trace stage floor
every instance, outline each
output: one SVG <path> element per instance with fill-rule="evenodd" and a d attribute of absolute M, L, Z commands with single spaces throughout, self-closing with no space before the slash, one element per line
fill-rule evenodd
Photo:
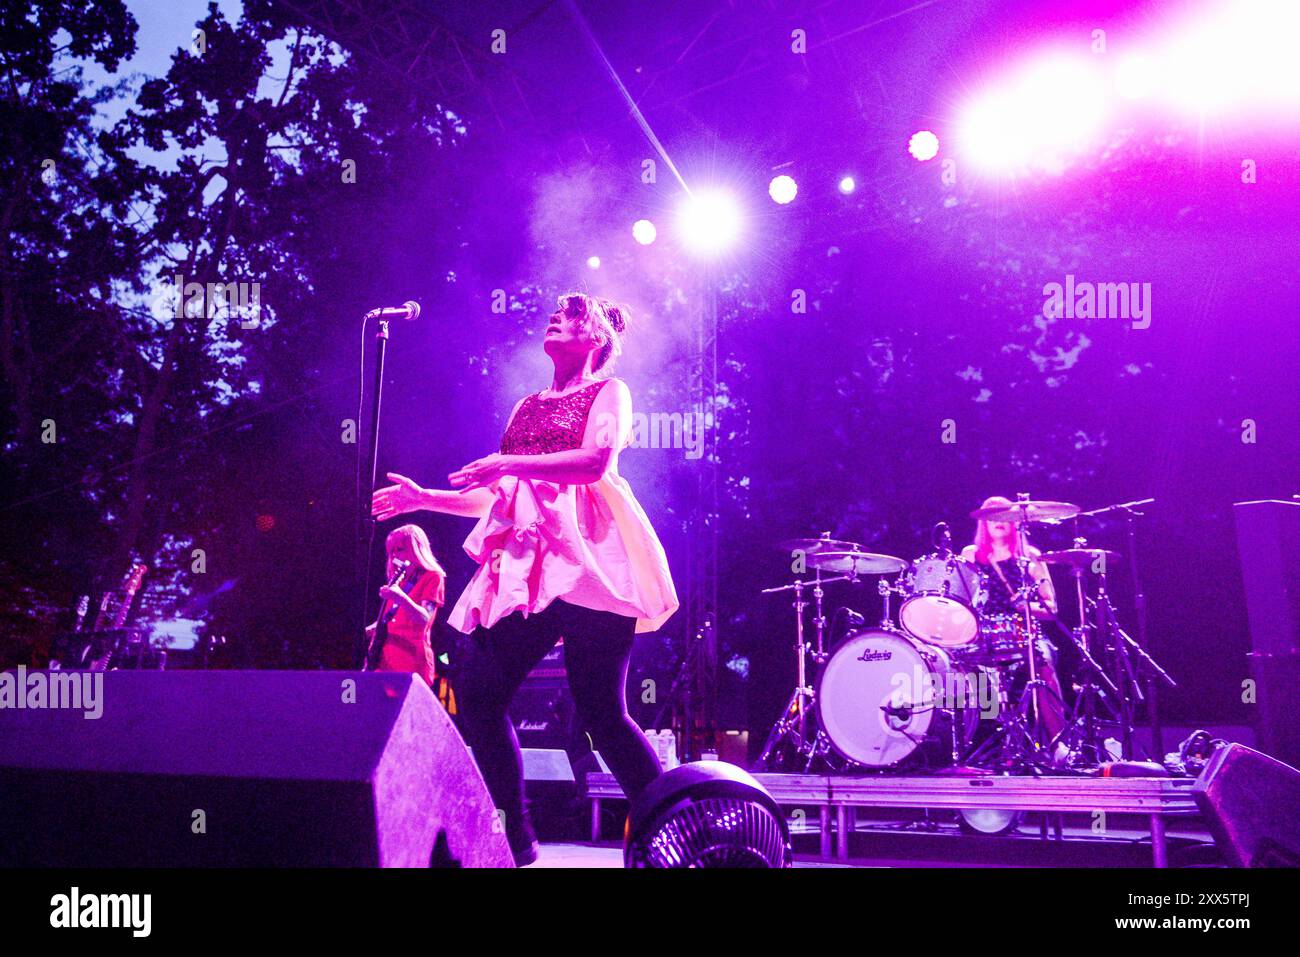
<path fill-rule="evenodd" d="M 995 837 L 963 835 L 951 826 L 928 831 L 912 829 L 914 821 L 878 822 L 856 828 L 850 840 L 851 855 L 847 861 L 823 859 L 816 853 L 819 840 L 815 827 L 795 836 L 795 868 L 931 868 L 964 867 L 985 868 L 1150 866 L 1150 833 L 1140 829 L 1112 828 L 1103 841 L 1085 827 L 1064 826 L 1060 841 L 1053 836 L 1044 841 L 1038 827 L 1026 825 L 1013 835 Z M 622 868 L 622 846 L 614 842 L 544 842 L 535 868 Z M 1172 865 L 1214 863 L 1212 852 L 1195 852 L 1213 843 L 1210 834 L 1195 823 L 1170 827 L 1166 835 L 1174 852 Z"/>

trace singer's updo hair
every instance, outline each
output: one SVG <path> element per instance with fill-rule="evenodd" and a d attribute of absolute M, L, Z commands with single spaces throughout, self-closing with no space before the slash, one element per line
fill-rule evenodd
<path fill-rule="evenodd" d="M 582 317 L 583 321 L 592 325 L 592 333 L 604 341 L 593 363 L 593 371 L 605 370 L 608 375 L 622 350 L 623 337 L 626 330 L 629 316 L 626 308 L 602 297 L 595 297 L 580 293 L 574 293 L 559 297 L 560 308 L 573 318 Z"/>

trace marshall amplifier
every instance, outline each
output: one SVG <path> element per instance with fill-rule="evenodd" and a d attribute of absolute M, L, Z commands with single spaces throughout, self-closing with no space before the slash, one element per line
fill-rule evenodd
<path fill-rule="evenodd" d="M 581 750 L 579 739 L 584 737 L 576 721 L 574 704 L 568 688 L 562 642 L 553 648 L 524 681 L 512 702 L 509 711 L 521 748 L 570 750 L 576 747 Z"/>

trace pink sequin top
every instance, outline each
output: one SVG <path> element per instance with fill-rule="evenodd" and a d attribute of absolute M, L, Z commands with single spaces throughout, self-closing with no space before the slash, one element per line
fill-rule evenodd
<path fill-rule="evenodd" d="M 502 438 L 500 450 L 503 454 L 535 455 L 576 449 L 582 446 L 587 421 L 591 407 L 605 382 L 597 382 L 558 398 L 542 399 L 539 393 L 528 396 L 519 407 Z"/>
<path fill-rule="evenodd" d="M 477 627 L 489 628 L 511 613 L 536 614 L 558 597 L 576 605 L 637 618 L 637 632 L 656 630 L 679 606 L 663 547 L 626 481 L 611 467 L 600 480 L 585 485 L 506 476 L 492 486 L 496 500 L 463 544 L 467 553 L 480 565 L 447 619 L 451 626 L 469 634 Z M 502 455 L 539 455 L 582 448 L 591 410 L 606 383 L 601 381 L 554 399 L 531 394 L 519 405 L 501 440 Z"/>

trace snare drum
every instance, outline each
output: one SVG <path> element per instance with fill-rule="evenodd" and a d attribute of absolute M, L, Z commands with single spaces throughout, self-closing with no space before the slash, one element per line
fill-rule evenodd
<path fill-rule="evenodd" d="M 919 640 L 946 648 L 962 648 L 976 642 L 979 632 L 978 613 L 986 598 L 984 581 L 975 565 L 954 555 L 933 554 L 916 560 L 903 584 L 908 596 L 901 605 L 899 615 L 901 624 L 908 632 Z"/>

